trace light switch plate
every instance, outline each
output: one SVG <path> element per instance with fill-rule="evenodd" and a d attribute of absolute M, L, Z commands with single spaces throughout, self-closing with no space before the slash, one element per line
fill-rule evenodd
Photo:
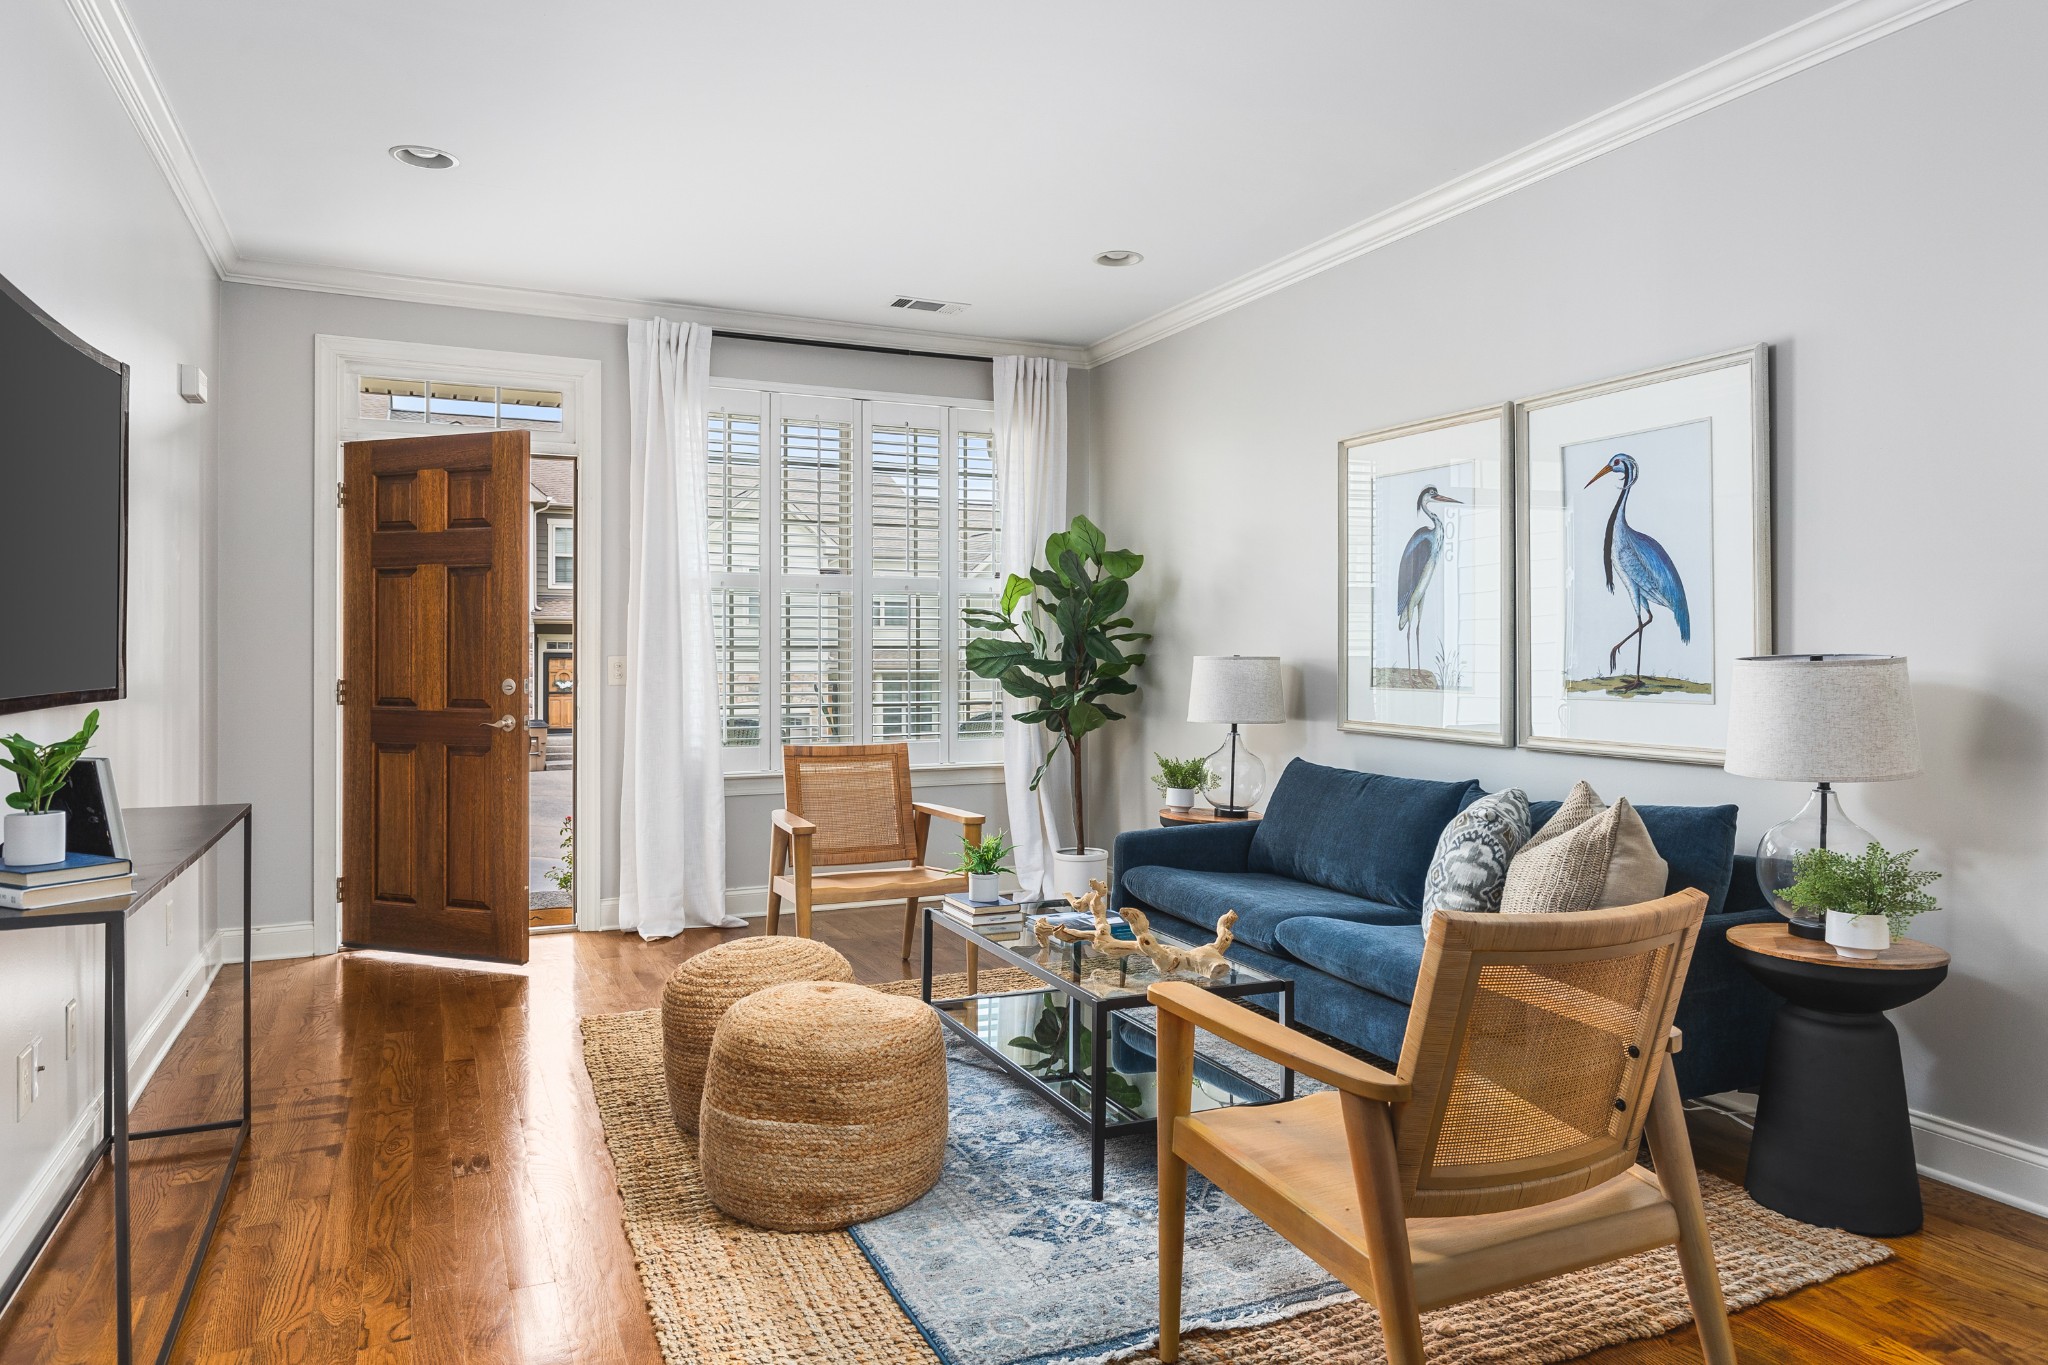
<path fill-rule="evenodd" d="M 15 1120 L 19 1122 L 24 1120 L 35 1096 L 35 1047 L 32 1043 L 17 1055 Z"/>
<path fill-rule="evenodd" d="M 67 1002 L 64 1012 L 64 1059 L 70 1061 L 77 1055 L 79 1043 L 80 1011 L 80 1002 L 74 998 Z"/>
<path fill-rule="evenodd" d="M 607 681 L 609 685 L 622 686 L 626 683 L 626 658 L 622 656 L 609 656 L 606 661 L 607 667 Z"/>

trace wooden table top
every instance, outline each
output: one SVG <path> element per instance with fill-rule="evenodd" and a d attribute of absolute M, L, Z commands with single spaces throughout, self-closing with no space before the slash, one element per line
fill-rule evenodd
<path fill-rule="evenodd" d="M 1260 820 L 1262 813 L 1257 810 L 1250 810 L 1246 816 L 1228 818 L 1218 815 L 1212 807 L 1194 807 L 1184 811 L 1177 811 L 1170 808 L 1162 808 L 1159 812 L 1159 818 L 1164 822 L 1181 825 L 1221 823 L 1241 823 Z"/>
<path fill-rule="evenodd" d="M 1865 970 L 1917 970 L 1945 966 L 1951 961 L 1949 952 L 1934 945 L 1910 939 L 1900 939 L 1873 958 L 1851 958 L 1840 955 L 1825 941 L 1797 937 L 1783 924 L 1744 924 L 1729 930 L 1727 936 L 1730 943 L 1741 949 L 1784 960 Z"/>

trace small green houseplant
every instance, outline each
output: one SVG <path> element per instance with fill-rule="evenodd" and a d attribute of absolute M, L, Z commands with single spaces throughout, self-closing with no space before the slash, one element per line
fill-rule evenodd
<path fill-rule="evenodd" d="M 1107 852 L 1088 847 L 1085 835 L 1083 739 L 1109 722 L 1123 718 L 1108 699 L 1136 692 L 1129 675 L 1144 664 L 1146 655 L 1128 649 L 1149 639 L 1123 611 L 1130 597 L 1129 581 L 1143 565 L 1143 556 L 1126 549 L 1109 549 L 1104 532 L 1083 516 L 1075 516 L 1066 531 L 1051 534 L 1044 549 L 1045 566 L 1007 579 L 998 610 L 968 607 L 964 614 L 968 627 L 986 633 L 967 642 L 966 665 L 978 676 L 998 681 L 1006 693 L 1027 703 L 1012 719 L 1045 728 L 1051 740 L 1029 786 L 1036 791 L 1063 748 L 1071 754 L 1074 849 L 1056 852 L 1058 890 L 1084 894 L 1090 877 L 1107 877 Z"/>
<path fill-rule="evenodd" d="M 62 862 L 67 852 L 66 812 L 49 810 L 51 804 L 97 731 L 100 715 L 96 708 L 88 715 L 82 728 L 70 737 L 41 746 L 17 733 L 0 739 L 8 755 L 0 765 L 16 776 L 18 789 L 6 798 L 13 811 L 4 818 L 4 844 L 0 856 L 9 866 L 34 866 Z"/>
<path fill-rule="evenodd" d="M 1869 958 L 1888 947 L 1894 937 L 1903 937 L 1913 917 L 1940 909 L 1936 899 L 1924 890 L 1942 874 L 1910 867 L 1919 849 L 1893 855 L 1874 840 L 1860 855 L 1852 857 L 1833 849 L 1819 848 L 1801 852 L 1794 858 L 1794 882 L 1781 894 L 1788 903 L 1801 908 L 1827 912 L 1826 939 L 1844 957 Z"/>
<path fill-rule="evenodd" d="M 1192 807 L 1196 794 L 1210 786 L 1213 776 L 1206 756 L 1182 759 L 1168 758 L 1155 752 L 1157 770 L 1151 780 L 1163 797 L 1168 808 L 1177 811 L 1186 811 Z"/>
<path fill-rule="evenodd" d="M 1015 850 L 1001 831 L 974 843 L 963 838 L 960 862 L 951 870 L 957 874 L 966 873 L 969 882 L 968 900 L 979 903 L 991 903 L 1000 900 L 1000 874 L 1015 871 L 1007 862 Z"/>

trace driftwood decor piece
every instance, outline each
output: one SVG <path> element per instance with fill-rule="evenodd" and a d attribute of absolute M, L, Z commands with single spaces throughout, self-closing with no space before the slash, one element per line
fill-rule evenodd
<path fill-rule="evenodd" d="M 1147 915 L 1134 907 L 1126 907 L 1122 917 L 1135 933 L 1135 939 L 1118 939 L 1113 934 L 1107 909 L 1107 889 L 1104 882 L 1092 879 L 1087 895 L 1067 897 L 1074 910 L 1088 913 L 1095 923 L 1092 932 L 1055 925 L 1047 918 L 1037 919 L 1033 926 L 1043 959 L 1048 959 L 1055 943 L 1086 943 L 1105 956 L 1118 957 L 1142 953 L 1165 975 L 1185 971 L 1215 982 L 1232 971 L 1225 955 L 1234 941 L 1233 927 L 1239 916 L 1235 910 L 1228 910 L 1218 922 L 1215 941 L 1189 950 L 1168 945 L 1154 936 Z"/>

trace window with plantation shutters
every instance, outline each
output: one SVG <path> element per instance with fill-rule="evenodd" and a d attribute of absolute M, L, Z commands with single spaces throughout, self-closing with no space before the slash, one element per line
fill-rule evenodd
<path fill-rule="evenodd" d="M 718 685 L 727 772 L 774 772 L 784 743 L 906 742 L 918 765 L 999 762 L 1005 704 L 996 685 L 965 670 L 962 606 L 997 600 L 1000 512 L 989 407 L 716 384 L 707 413 L 708 504 Z"/>

